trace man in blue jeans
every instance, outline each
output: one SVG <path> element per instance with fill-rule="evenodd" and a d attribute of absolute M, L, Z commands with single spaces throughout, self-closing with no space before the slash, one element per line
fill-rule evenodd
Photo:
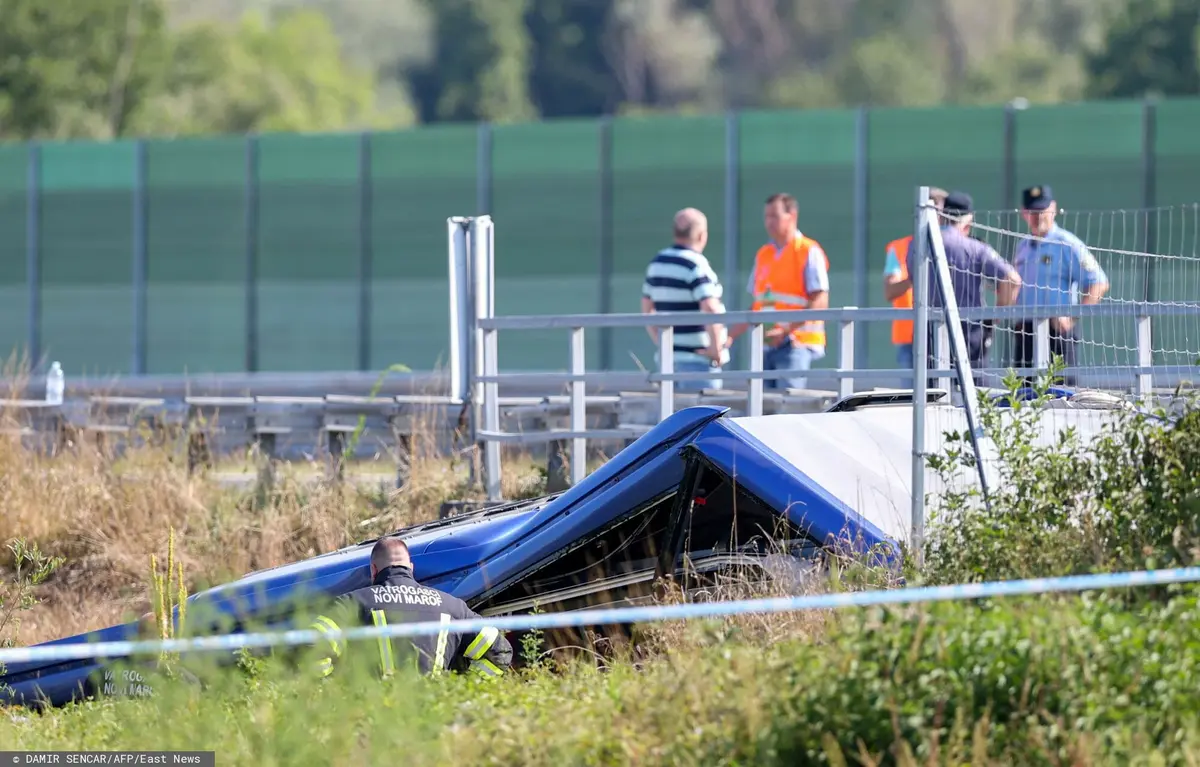
<path fill-rule="evenodd" d="M 722 302 L 722 289 L 717 276 L 702 252 L 708 240 L 707 218 L 696 208 L 686 208 L 677 213 L 674 220 L 674 243 L 657 254 L 648 265 L 642 291 L 642 312 L 649 315 L 658 312 L 704 312 L 720 314 L 726 311 Z M 725 325 L 714 323 L 707 325 L 673 326 L 673 363 L 675 373 L 698 372 L 714 374 L 721 372 L 721 363 L 727 361 Z M 721 388 L 721 381 L 715 375 L 705 380 L 674 382 L 677 391 L 696 391 Z M 650 336 L 657 346 L 659 340 L 657 328 L 647 327 Z"/>
<path fill-rule="evenodd" d="M 766 310 L 785 311 L 828 308 L 829 304 L 829 261 L 821 245 L 798 229 L 798 206 L 794 197 L 785 193 L 776 193 L 767 198 L 764 210 L 764 226 L 771 240 L 757 251 L 747 287 L 754 300 L 751 310 L 757 312 Z M 800 373 L 781 378 L 764 379 L 764 389 L 805 389 L 807 385 L 806 371 L 825 355 L 826 339 L 824 322 L 818 320 L 771 324 L 764 331 L 763 370 L 768 371 L 794 371 Z M 749 328 L 748 323 L 738 323 L 729 332 L 730 343 Z"/>

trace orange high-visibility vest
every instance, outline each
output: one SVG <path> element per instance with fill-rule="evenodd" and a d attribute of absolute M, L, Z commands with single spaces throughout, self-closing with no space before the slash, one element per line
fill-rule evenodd
<path fill-rule="evenodd" d="M 828 271 L 828 259 L 820 245 L 816 241 L 798 233 L 777 257 L 775 245 L 769 243 L 758 250 L 755 260 L 753 312 L 765 309 L 792 310 L 809 308 L 809 298 L 804 276 L 810 255 L 814 253 L 824 260 L 824 266 Z M 805 322 L 793 329 L 791 335 L 797 344 L 824 347 L 826 343 L 824 321 Z"/>
<path fill-rule="evenodd" d="M 913 342 L 913 320 L 897 320 L 892 322 L 892 343 L 898 345 L 909 344 Z M 907 279 L 907 252 L 913 238 L 912 234 L 888 243 L 887 250 L 895 249 L 901 272 L 901 280 Z M 913 293 L 911 287 L 906 292 L 891 302 L 894 308 L 913 308 Z"/>

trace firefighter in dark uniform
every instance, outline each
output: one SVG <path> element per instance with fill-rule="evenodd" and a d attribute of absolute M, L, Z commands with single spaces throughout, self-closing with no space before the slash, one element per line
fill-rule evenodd
<path fill-rule="evenodd" d="M 349 624 L 383 626 L 399 623 L 480 619 L 462 600 L 444 592 L 421 585 L 414 579 L 412 562 L 407 545 L 398 537 L 384 537 L 377 542 L 372 551 L 370 568 L 372 584 L 340 597 L 331 610 L 318 616 L 310 628 L 324 633 L 344 630 L 334 616 Z M 402 663 L 415 664 L 422 674 L 435 675 L 448 671 L 477 673 L 489 678 L 501 676 L 511 666 L 512 648 L 505 636 L 492 626 L 475 633 L 459 634 L 447 628 L 434 636 L 380 637 L 376 641 L 348 642 L 343 638 L 328 638 L 323 644 L 328 654 L 318 660 L 319 673 L 326 677 L 333 672 L 335 662 L 351 651 L 350 645 L 360 645 L 364 648 L 377 648 L 381 674 L 388 678 Z"/>

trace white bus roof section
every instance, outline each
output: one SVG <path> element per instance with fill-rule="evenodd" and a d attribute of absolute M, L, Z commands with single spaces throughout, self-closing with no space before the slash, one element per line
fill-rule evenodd
<path fill-rule="evenodd" d="M 895 541 L 909 542 L 911 533 L 912 411 L 911 405 L 874 407 L 848 412 L 789 414 L 735 418 L 734 422 Z M 1101 430 L 1104 421 L 1113 417 L 1112 409 L 1046 409 L 1037 421 L 1041 433 L 1035 441 L 1044 445 L 1055 444 L 1061 431 L 1073 425 L 1085 444 Z M 947 405 L 929 405 L 926 410 L 926 454 L 941 454 L 946 446 L 945 433 L 967 431 L 966 414 L 961 408 Z M 927 518 L 946 485 L 934 470 L 926 468 Z M 950 483 L 961 490 L 978 486 L 978 476 L 973 468 L 958 467 Z M 997 482 L 993 463 L 989 475 L 993 488 Z"/>

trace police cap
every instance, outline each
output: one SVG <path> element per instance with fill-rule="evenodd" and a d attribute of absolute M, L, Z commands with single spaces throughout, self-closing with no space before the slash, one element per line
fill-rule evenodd
<path fill-rule="evenodd" d="M 1026 188 L 1022 193 L 1022 208 L 1026 210 L 1039 211 L 1048 209 L 1051 204 L 1054 200 L 1053 193 L 1050 187 L 1046 185 L 1039 185 Z"/>
<path fill-rule="evenodd" d="M 974 210 L 972 197 L 965 192 L 959 191 L 953 191 L 946 197 L 943 207 L 943 213 L 949 216 L 957 217 L 972 213 Z"/>

